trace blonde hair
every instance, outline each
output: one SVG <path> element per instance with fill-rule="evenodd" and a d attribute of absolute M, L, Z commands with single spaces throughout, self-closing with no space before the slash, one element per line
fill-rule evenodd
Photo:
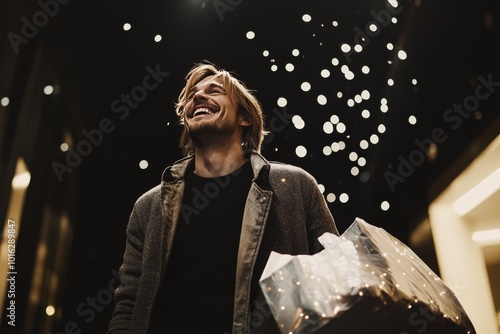
<path fill-rule="evenodd" d="M 207 62 L 203 62 L 195 65 L 185 77 L 186 84 L 179 95 L 178 100 L 175 106 L 176 113 L 179 117 L 180 124 L 185 125 L 179 142 L 185 156 L 194 154 L 195 145 L 189 136 L 187 129 L 184 122 L 185 117 L 184 108 L 188 102 L 190 90 L 197 84 L 204 79 L 209 76 L 215 75 L 225 89 L 227 95 L 231 101 L 236 102 L 238 112 L 242 114 L 251 124 L 244 128 L 242 142 L 243 150 L 253 150 L 260 152 L 261 145 L 263 138 L 267 133 L 264 129 L 264 122 L 262 109 L 260 103 L 254 95 L 252 91 L 247 88 L 243 82 L 235 77 L 229 72 L 219 68 L 213 64 Z"/>

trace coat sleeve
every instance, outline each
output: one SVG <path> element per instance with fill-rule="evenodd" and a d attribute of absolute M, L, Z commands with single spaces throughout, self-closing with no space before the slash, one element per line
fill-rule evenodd
<path fill-rule="evenodd" d="M 120 283 L 115 292 L 115 307 L 109 325 L 108 334 L 127 333 L 131 333 L 130 329 L 139 283 L 142 273 L 142 261 L 144 242 L 144 234 L 141 228 L 140 216 L 141 207 L 137 201 L 129 218 L 126 233 L 126 244 L 122 264 L 119 269 Z"/>
<path fill-rule="evenodd" d="M 314 248 L 309 250 L 312 255 L 323 249 L 323 246 L 319 243 L 318 239 L 323 233 L 328 232 L 339 235 L 334 219 L 328 207 L 324 197 L 320 190 L 316 181 L 312 176 L 308 175 L 311 189 L 310 206 L 308 212 L 307 220 L 309 244 Z"/>

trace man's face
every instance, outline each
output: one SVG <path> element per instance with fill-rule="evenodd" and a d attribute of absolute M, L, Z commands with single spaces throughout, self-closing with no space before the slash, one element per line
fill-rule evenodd
<path fill-rule="evenodd" d="M 194 86 L 188 94 L 188 101 L 184 108 L 184 123 L 192 139 L 196 141 L 204 141 L 213 138 L 232 138 L 232 140 L 238 140 L 241 144 L 241 139 L 242 127 L 247 125 L 242 116 L 237 114 L 237 105 L 235 101 L 231 101 L 219 79 L 213 75 L 207 77 Z"/>

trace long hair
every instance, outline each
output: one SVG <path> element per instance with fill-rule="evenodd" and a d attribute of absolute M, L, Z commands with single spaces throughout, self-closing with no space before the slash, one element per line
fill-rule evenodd
<path fill-rule="evenodd" d="M 176 114 L 178 115 L 180 124 L 184 126 L 180 141 L 180 147 L 182 148 L 184 156 L 193 155 L 195 150 L 195 145 L 189 135 L 185 123 L 185 115 L 184 108 L 188 101 L 188 96 L 191 89 L 206 77 L 214 75 L 223 85 L 230 100 L 236 103 L 238 112 L 246 118 L 251 124 L 244 128 L 242 142 L 243 150 L 253 150 L 260 152 L 261 145 L 264 135 L 268 133 L 264 129 L 264 122 L 262 108 L 259 102 L 251 90 L 248 89 L 243 82 L 227 71 L 219 68 L 213 64 L 206 62 L 195 64 L 185 77 L 186 84 L 179 95 L 175 106 Z"/>

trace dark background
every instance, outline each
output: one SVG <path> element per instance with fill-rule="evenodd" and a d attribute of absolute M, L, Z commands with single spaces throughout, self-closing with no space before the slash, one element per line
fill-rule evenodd
<path fill-rule="evenodd" d="M 106 290 L 121 262 L 128 217 L 136 198 L 159 182 L 163 169 L 182 157 L 178 144 L 180 129 L 173 105 L 184 83 L 184 76 L 195 63 L 205 59 L 235 73 L 254 91 L 262 104 L 267 121 L 273 118 L 279 97 L 287 98 L 286 114 L 300 115 L 305 122 L 305 129 L 296 129 L 291 121 L 268 139 L 262 152 L 265 157 L 299 166 L 310 172 L 325 189 L 324 194 L 334 193 L 337 199 L 329 205 L 341 233 L 358 217 L 385 229 L 406 243 L 414 228 L 426 218 L 428 204 L 498 131 L 500 93 L 494 92 L 455 129 L 442 117 L 448 109 L 474 95 L 479 76 L 499 83 L 499 1 L 401 1 L 397 13 L 389 13 L 386 2 L 378 0 L 334 1 L 224 1 L 110 1 L 100 2 L 72 0 L 59 5 L 58 13 L 15 53 L 8 38 L 9 33 L 22 34 L 23 16 L 30 20 L 43 7 L 35 1 L 0 1 L 2 54 L 3 70 L 24 73 L 18 65 L 42 48 L 45 56 L 40 80 L 57 88 L 53 95 L 43 96 L 42 109 L 53 110 L 38 121 L 47 132 L 54 128 L 52 142 L 63 143 L 70 132 L 74 146 L 83 139 L 82 130 L 96 129 L 102 119 L 109 118 L 115 127 L 70 174 L 65 172 L 61 186 L 71 193 L 71 200 L 60 200 L 70 213 L 73 230 L 59 303 L 62 310 L 51 328 L 53 333 L 63 330 L 68 322 L 75 321 L 84 333 L 104 333 L 112 310 L 112 302 L 98 304 L 92 317 L 79 315 L 77 308 L 82 303 L 89 305 L 89 298 L 106 297 Z M 170 74 L 121 120 L 113 110 L 112 103 L 142 84 L 148 66 Z M 50 161 L 64 162 L 67 153 L 61 152 L 58 145 L 47 145 L 44 152 L 48 163 L 35 165 L 57 184 Z M 387 180 L 387 172 L 398 174 L 402 159 L 408 161 L 412 155 L 426 158 L 391 188 Z M 366 34 L 364 49 L 347 60 L 339 47 L 343 42 L 353 46 L 359 30 Z M 434 129 L 441 129 L 446 137 L 432 152 L 414 153 L 420 150 L 415 141 L 431 140 Z M 323 125 L 335 113 L 347 127 L 346 133 L 323 133 Z M 385 16 L 397 19 L 368 36 L 367 24 Z M 365 90 L 370 92 L 370 99 L 349 108 L 346 101 Z M 324 156 L 323 147 L 339 141 L 345 142 L 346 149 Z M 15 76 L 11 81 L 2 80 L 0 96 L 8 96 L 17 81 Z M 373 133 L 378 135 L 380 141 L 364 150 L 359 147 L 360 140 L 368 140 Z M 366 165 L 360 166 L 348 158 L 351 151 L 366 159 Z M 356 78 L 348 81 L 341 71 L 341 65 L 348 65 Z M 307 155 L 301 159 L 294 153 L 298 144 L 307 147 Z M 16 104 L 13 96 L 7 119 L 15 118 Z M 9 133 L 4 133 L 4 159 L 9 151 Z M 321 93 L 328 98 L 327 105 L 319 105 L 316 99 Z M 388 99 L 388 112 L 380 111 L 381 98 Z M 312 84 L 309 93 L 299 89 L 304 80 Z M 397 51 L 403 49 L 408 59 L 398 60 Z M 143 158 L 150 165 L 144 171 L 138 167 Z M 349 194 L 346 204 L 338 201 L 341 193 Z M 380 206 L 383 201 L 389 201 L 390 209 L 384 212 Z M 19 247 L 31 239 L 20 234 Z M 360 115 L 365 108 L 372 114 L 367 120 Z M 322 69 L 330 70 L 330 78 L 321 78 Z M 363 65 L 371 67 L 368 75 L 360 72 Z M 291 73 L 285 70 L 287 62 L 296 68 Z M 303 22 L 303 14 L 311 14 L 311 22 Z M 350 171 L 356 165 L 360 174 L 354 177 Z M 248 31 L 255 32 L 255 39 L 245 38 Z M 378 133 L 379 124 L 385 124 L 385 133 Z M 408 118 L 413 115 L 418 121 L 409 125 Z M 122 29 L 125 23 L 132 24 L 129 32 Z M 332 64 L 333 57 L 341 61 L 337 67 Z M 160 42 L 153 41 L 156 34 L 163 36 Z M 301 51 L 298 57 L 291 55 L 294 49 Z M 387 85 L 388 79 L 394 79 L 394 86 Z M 394 44 L 394 50 L 388 50 L 387 43 Z M 270 65 L 278 65 L 278 70 L 273 72 Z"/>

